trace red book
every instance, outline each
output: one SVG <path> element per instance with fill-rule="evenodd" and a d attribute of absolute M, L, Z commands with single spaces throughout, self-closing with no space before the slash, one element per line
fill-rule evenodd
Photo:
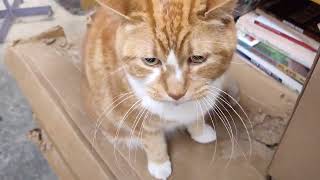
<path fill-rule="evenodd" d="M 313 52 L 317 52 L 317 49 L 314 48 L 307 44 L 302 41 L 296 39 L 290 36 L 289 36 L 286 34 L 279 31 L 278 30 L 264 24 L 256 20 L 255 19 L 254 23 L 259 26 L 278 35 L 284 38 L 305 48 L 312 51 Z"/>

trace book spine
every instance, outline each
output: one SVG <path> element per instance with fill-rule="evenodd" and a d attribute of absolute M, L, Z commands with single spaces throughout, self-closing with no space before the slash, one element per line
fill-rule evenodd
<path fill-rule="evenodd" d="M 282 20 L 283 23 L 289 26 L 293 29 L 309 37 L 310 38 L 311 38 L 319 42 L 320 42 L 320 38 L 319 35 L 316 34 L 311 31 L 307 30 L 308 29 L 303 29 L 296 25 L 286 20 Z"/>
<path fill-rule="evenodd" d="M 313 39 L 318 42 L 320 42 L 320 36 L 312 32 L 302 28 L 293 23 L 286 20 L 274 14 L 270 13 L 271 12 L 266 13 L 264 9 L 258 8 L 257 7 L 256 12 L 259 14 L 266 16 L 272 17 L 277 19 L 281 22 L 286 25 L 291 29 L 308 37 Z"/>
<path fill-rule="evenodd" d="M 286 52 L 287 51 L 282 50 L 282 48 L 277 46 L 278 45 L 275 45 L 273 46 L 268 39 L 266 39 L 257 33 L 248 29 L 244 28 L 243 30 L 242 28 L 242 31 L 255 37 L 262 42 L 271 46 L 275 49 L 288 57 L 298 63 L 302 64 L 304 67 L 311 68 L 311 67 L 313 63 L 311 62 L 307 62 L 307 60 L 303 59 L 298 59 L 291 54 Z"/>
<path fill-rule="evenodd" d="M 295 72 L 291 69 L 285 64 L 280 63 L 258 51 L 257 49 L 253 48 L 251 50 L 252 52 L 260 57 L 267 62 L 271 64 L 277 68 L 281 71 L 289 76 L 295 80 L 302 84 L 305 82 L 306 78 L 303 77 L 296 72 Z"/>
<path fill-rule="evenodd" d="M 254 68 L 259 70 L 263 72 L 277 81 L 281 83 L 282 83 L 282 79 L 276 75 L 274 74 L 270 71 L 262 66 L 257 62 L 253 59 L 248 56 L 244 53 L 239 50 L 237 50 L 238 53 L 248 61 L 249 61 L 249 65 L 253 66 Z"/>
<path fill-rule="evenodd" d="M 306 78 L 308 74 L 308 71 L 304 66 L 293 61 L 287 57 L 280 53 L 277 54 L 277 52 L 273 50 L 267 49 L 272 47 L 265 46 L 263 43 L 259 43 L 258 45 L 252 48 L 251 49 L 252 52 L 259 56 L 264 60 L 265 60 L 276 67 L 283 72 L 297 81 L 303 85 L 306 80 Z"/>
<path fill-rule="evenodd" d="M 272 46 L 264 43 L 262 42 L 253 47 L 263 54 L 270 58 L 275 60 L 276 62 L 284 65 L 287 66 L 294 71 L 298 73 L 302 76 L 306 78 L 307 78 L 308 73 L 310 70 L 310 69 L 299 63 L 295 61 L 289 57 L 279 51 Z"/>
<path fill-rule="evenodd" d="M 301 92 L 303 85 L 298 82 L 287 75 L 276 67 L 270 64 L 264 60 L 260 57 L 249 51 L 249 50 L 242 46 L 238 44 L 237 46 L 237 50 L 241 52 L 251 59 L 250 60 L 256 64 L 260 64 L 257 67 L 267 74 L 275 78 L 275 77 L 281 80 L 277 80 L 282 83 L 287 86 L 291 89 L 296 91 Z"/>
<path fill-rule="evenodd" d="M 313 52 L 317 52 L 317 49 L 316 49 L 305 43 L 304 42 L 287 35 L 287 34 L 281 32 L 275 29 L 264 24 L 263 23 L 256 20 L 255 19 L 254 24 L 255 24 L 269 31 L 274 33 L 275 34 L 280 36 L 292 42 L 309 50 Z"/>
<path fill-rule="evenodd" d="M 271 46 L 262 42 L 253 47 L 263 54 L 272 59 L 273 59 L 279 63 L 286 65 L 290 64 L 287 62 L 290 61 L 288 57 L 275 49 Z"/>
<path fill-rule="evenodd" d="M 279 70 L 280 69 L 283 73 L 284 72 L 289 76 L 296 80 L 297 81 L 302 84 L 304 84 L 306 80 L 306 78 L 302 76 L 286 66 L 282 64 L 278 64 L 277 66 Z"/>
<path fill-rule="evenodd" d="M 262 58 L 262 59 L 271 64 L 281 71 L 289 76 L 300 83 L 300 84 L 304 84 L 306 78 L 303 77 L 296 72 L 291 69 L 286 65 L 284 64 L 278 63 L 272 59 L 262 54 L 258 51 L 254 49 L 251 51 Z"/>

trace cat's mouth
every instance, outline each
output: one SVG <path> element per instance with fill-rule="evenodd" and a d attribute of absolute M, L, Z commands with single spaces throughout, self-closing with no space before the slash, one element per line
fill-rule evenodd
<path fill-rule="evenodd" d="M 188 103 L 194 101 L 193 99 L 189 98 L 181 98 L 183 99 L 175 100 L 165 100 L 167 99 L 157 100 L 157 101 L 168 104 L 176 106 L 182 105 L 186 103 Z"/>
<path fill-rule="evenodd" d="M 196 102 L 203 99 L 203 98 L 207 97 L 207 94 L 203 93 L 196 93 L 196 94 L 185 96 L 177 100 L 172 99 L 174 98 L 166 97 L 161 97 L 160 99 L 160 96 L 151 96 L 149 97 L 156 101 L 162 103 L 170 105 L 178 106 L 183 105 L 187 103 L 194 102 Z"/>

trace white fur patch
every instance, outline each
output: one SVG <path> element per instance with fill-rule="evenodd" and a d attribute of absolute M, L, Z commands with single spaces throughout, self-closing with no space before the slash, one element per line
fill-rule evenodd
<path fill-rule="evenodd" d="M 154 69 L 152 74 L 146 79 L 145 83 L 148 84 L 154 81 L 159 77 L 161 72 L 160 69 Z"/>
<path fill-rule="evenodd" d="M 171 166 L 171 162 L 169 161 L 167 161 L 161 164 L 159 164 L 151 162 L 148 163 L 148 169 L 151 175 L 158 179 L 162 179 L 163 180 L 167 179 L 171 174 L 172 171 Z"/>
<path fill-rule="evenodd" d="M 208 143 L 215 141 L 217 137 L 215 132 L 212 127 L 206 124 L 205 123 L 203 131 L 201 135 L 195 136 L 191 134 L 192 139 L 199 143 L 205 144 Z"/>
<path fill-rule="evenodd" d="M 182 78 L 182 72 L 179 66 L 177 57 L 176 56 L 173 50 L 170 50 L 167 61 L 167 64 L 174 66 L 175 70 L 175 75 L 177 80 L 181 80 Z"/>

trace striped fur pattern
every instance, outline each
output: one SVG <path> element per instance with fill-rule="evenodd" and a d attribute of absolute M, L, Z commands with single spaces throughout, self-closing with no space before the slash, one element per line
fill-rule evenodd
<path fill-rule="evenodd" d="M 235 0 L 99 0 L 101 7 L 96 13 L 93 21 L 89 28 L 84 46 L 84 66 L 86 78 L 84 82 L 88 88 L 85 93 L 87 109 L 96 123 L 96 129 L 102 129 L 109 140 L 116 144 L 117 141 L 130 142 L 131 138 L 140 142 L 148 157 L 148 169 L 153 176 L 160 179 L 166 179 L 171 173 L 171 166 L 164 133 L 182 126 L 186 127 L 194 140 L 203 143 L 215 141 L 215 131 L 203 122 L 203 115 L 213 107 L 217 97 L 212 95 L 212 88 L 223 89 L 226 83 L 226 73 L 230 65 L 235 48 L 236 40 L 235 28 L 232 13 L 235 4 Z"/>

